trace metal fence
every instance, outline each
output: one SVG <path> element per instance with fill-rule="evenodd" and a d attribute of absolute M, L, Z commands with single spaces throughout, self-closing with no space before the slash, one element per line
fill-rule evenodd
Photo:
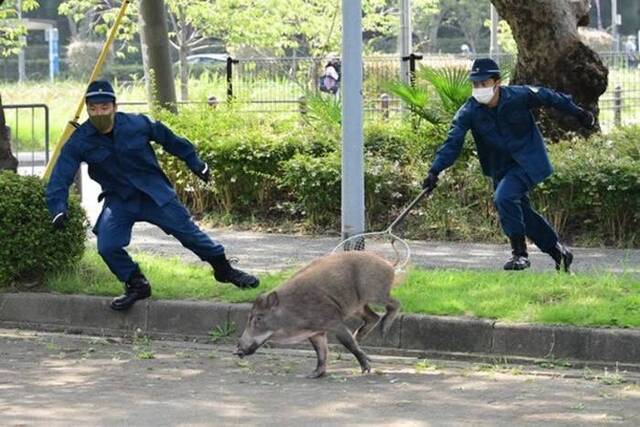
<path fill-rule="evenodd" d="M 18 160 L 18 173 L 25 175 L 41 175 L 49 159 L 49 107 L 45 104 L 11 104 L 3 105 L 6 121 L 6 125 L 9 129 L 12 153 Z"/>
<path fill-rule="evenodd" d="M 307 93 L 318 90 L 318 81 L 324 70 L 325 61 L 319 58 L 298 57 L 294 58 L 241 58 L 227 64 L 226 68 L 220 67 L 218 71 L 213 71 L 211 77 L 215 81 L 217 77 L 222 84 L 212 84 L 210 96 L 217 102 L 222 102 L 232 97 L 245 102 L 248 111 L 261 112 L 296 112 L 304 109 L 300 99 Z M 609 70 L 609 83 L 606 93 L 600 98 L 601 122 L 606 128 L 616 125 L 640 123 L 640 70 L 624 53 L 604 52 L 599 55 Z M 397 80 L 400 74 L 401 57 L 393 56 L 364 57 L 363 65 L 365 109 L 369 115 L 386 116 L 400 110 L 400 100 L 388 94 L 384 84 L 392 80 Z M 466 55 L 440 54 L 436 55 L 423 55 L 416 66 L 447 67 L 454 66 L 468 68 L 474 57 Z M 497 58 L 503 68 L 509 70 L 513 69 L 516 59 L 513 55 L 503 54 Z"/>

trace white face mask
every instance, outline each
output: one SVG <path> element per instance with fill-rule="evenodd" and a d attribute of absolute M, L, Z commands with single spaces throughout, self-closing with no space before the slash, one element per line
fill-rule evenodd
<path fill-rule="evenodd" d="M 482 88 L 472 88 L 472 96 L 480 103 L 484 104 L 488 104 L 493 98 L 495 91 L 495 86 L 490 87 Z"/>

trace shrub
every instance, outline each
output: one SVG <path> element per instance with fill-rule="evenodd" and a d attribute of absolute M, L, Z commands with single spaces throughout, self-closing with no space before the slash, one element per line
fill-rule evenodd
<path fill-rule="evenodd" d="M 180 196 L 189 202 L 194 213 L 199 214 L 216 210 L 226 214 L 257 216 L 269 214 L 283 197 L 279 188 L 280 162 L 289 159 L 306 146 L 303 134 L 288 122 L 257 115 L 238 113 L 228 109 L 194 108 L 178 116 L 166 114 L 160 116 L 176 133 L 186 136 L 197 146 L 200 157 L 210 165 L 213 184 L 206 187 L 200 184 L 180 160 L 172 156 L 162 155 L 162 160 L 168 175 L 173 181 Z"/>
<path fill-rule="evenodd" d="M 165 166 L 179 193 L 195 213 L 225 212 L 237 219 L 289 221 L 302 221 L 313 229 L 339 231 L 340 217 L 341 179 L 340 136 L 316 125 L 310 126 L 295 116 L 285 118 L 240 113 L 226 107 L 189 110 L 177 116 L 167 116 L 166 121 L 177 133 L 185 135 L 196 144 L 201 155 L 212 167 L 215 184 L 206 187 L 196 183 L 196 178 L 176 159 L 164 158 Z M 562 142 L 548 146 L 556 172 L 532 193 L 533 205 L 554 224 L 565 240 L 581 243 L 601 243 L 630 246 L 640 244 L 640 165 L 640 126 L 619 129 L 608 135 Z M 426 173 L 437 149 L 446 138 L 448 125 L 425 124 L 416 128 L 409 122 L 365 122 L 365 196 L 367 229 L 383 229 L 420 190 L 419 184 Z M 493 187 L 490 180 L 482 175 L 470 135 L 459 158 L 441 178 L 437 191 L 406 219 L 405 236 L 416 238 L 504 241 L 492 200 Z"/>
<path fill-rule="evenodd" d="M 79 261 L 83 252 L 86 235 L 87 220 L 77 198 L 71 196 L 68 221 L 64 230 L 56 230 L 52 228 L 50 215 L 46 207 L 43 182 L 39 178 L 19 176 L 11 172 L 0 172 L 0 243 L 0 286 L 5 286 L 13 283 L 41 281 L 44 275 L 60 271 L 70 267 Z"/>
<path fill-rule="evenodd" d="M 83 40 L 73 40 L 67 47 L 67 57 L 69 68 L 69 72 L 71 76 L 80 79 L 86 79 L 86 76 L 90 75 L 95 65 L 95 61 L 102 49 L 102 43 L 98 42 Z M 109 55 L 104 66 L 105 69 L 109 69 L 112 62 L 112 55 Z"/>

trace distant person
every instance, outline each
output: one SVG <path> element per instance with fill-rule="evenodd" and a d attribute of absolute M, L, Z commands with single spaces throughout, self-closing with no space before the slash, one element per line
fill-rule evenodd
<path fill-rule="evenodd" d="M 232 267 L 226 257 L 224 247 L 199 229 L 183 204 L 179 201 L 171 184 L 159 165 L 151 141 L 158 143 L 168 152 L 183 160 L 191 171 L 205 182 L 210 182 L 209 166 L 199 158 L 192 144 L 187 140 L 177 136 L 166 126 L 143 115 L 117 112 L 116 96 L 110 83 L 106 81 L 94 81 L 88 87 L 85 98 L 89 119 L 78 128 L 64 146 L 47 185 L 46 197 L 54 228 L 63 228 L 67 217 L 69 188 L 81 163 L 87 162 L 89 176 L 101 185 L 102 191 L 98 200 L 104 199 L 104 206 L 93 230 L 97 237 L 98 252 L 109 268 L 125 286 L 125 293 L 111 302 L 111 309 L 126 310 L 138 300 L 148 298 L 151 294 L 150 284 L 138 266 L 124 249 L 130 243 L 132 228 L 136 222 L 148 222 L 158 226 L 166 233 L 174 236 L 201 259 L 213 265 L 215 279 L 220 282 L 231 283 L 241 288 L 254 288 L 260 284 L 257 278 Z"/>
<path fill-rule="evenodd" d="M 422 184 L 423 188 L 435 189 L 440 173 L 452 165 L 461 153 L 467 132 L 471 129 L 483 173 L 492 179 L 495 192 L 493 199 L 503 231 L 509 238 L 512 249 L 512 257 L 504 265 L 504 270 L 523 270 L 530 267 L 525 237 L 529 238 L 544 252 L 552 257 L 558 270 L 563 269 L 568 272 L 574 256 L 565 245 L 560 243 L 558 235 L 551 225 L 531 207 L 528 194 L 538 184 L 552 174 L 552 167 L 547 155 L 543 139 L 530 110 L 541 106 L 550 107 L 575 117 L 584 127 L 591 128 L 596 124 L 592 113 L 574 104 L 570 96 L 543 87 L 525 86 L 501 86 L 501 71 L 492 59 L 483 58 L 474 60 L 469 77 L 473 86 L 472 95 L 457 112 L 450 127 L 447 139 L 438 151 L 427 175 Z"/>
<path fill-rule="evenodd" d="M 627 62 L 627 66 L 632 69 L 637 68 L 639 60 L 639 57 L 636 45 L 636 41 L 634 36 L 628 36 L 624 46 L 625 57 Z"/>
<path fill-rule="evenodd" d="M 338 91 L 340 86 L 341 76 L 341 65 L 340 60 L 336 58 L 331 58 L 325 66 L 323 75 L 319 78 L 319 89 L 324 92 L 336 95 Z"/>

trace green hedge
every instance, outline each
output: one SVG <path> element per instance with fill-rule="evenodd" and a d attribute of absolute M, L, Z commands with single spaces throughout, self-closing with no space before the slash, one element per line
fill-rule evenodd
<path fill-rule="evenodd" d="M 22 282 L 39 283 L 46 274 L 59 272 L 76 264 L 82 256 L 86 237 L 87 219 L 77 197 L 71 197 L 67 226 L 62 230 L 54 230 L 51 224 L 51 219 L 46 206 L 43 183 L 39 178 L 20 176 L 8 171 L 2 171 L 0 175 L 0 257 L 0 287 Z"/>
<path fill-rule="evenodd" d="M 185 135 L 196 144 L 202 157 L 212 166 L 215 182 L 206 187 L 198 183 L 179 161 L 163 155 L 163 161 L 181 196 L 196 214 L 230 215 L 233 219 L 292 221 L 302 222 L 313 229 L 338 230 L 340 219 L 341 150 L 338 132 L 328 131 L 326 127 L 314 127 L 294 116 L 261 115 L 236 112 L 231 109 L 196 108 L 184 111 L 178 116 L 164 115 L 160 117 L 178 133 Z M 556 173 L 533 192 L 534 205 L 553 222 L 565 239 L 572 242 L 632 246 L 640 246 L 640 127 L 628 127 L 606 136 L 599 136 L 586 140 L 572 140 L 548 146 Z M 367 229 L 384 229 L 406 203 L 419 192 L 419 184 L 446 135 L 446 127 L 425 125 L 415 130 L 409 123 L 391 122 L 367 123 L 365 129 L 365 172 Z M 459 160 L 442 177 L 438 189 L 407 221 L 405 234 L 414 238 L 457 239 L 503 241 L 493 203 L 491 182 L 482 176 L 472 142 L 468 141 Z"/>

